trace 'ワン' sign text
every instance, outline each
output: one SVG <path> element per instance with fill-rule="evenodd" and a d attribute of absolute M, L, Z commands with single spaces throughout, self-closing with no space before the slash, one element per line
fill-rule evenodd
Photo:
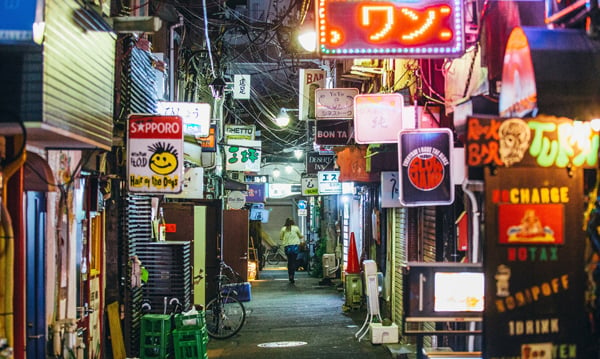
<path fill-rule="evenodd" d="M 317 4 L 318 28 L 318 48 L 320 55 L 327 57 L 355 57 L 361 55 L 370 55 L 432 57 L 460 56 L 464 51 L 463 2 L 454 0 L 381 1 L 325 0 L 318 0 Z"/>

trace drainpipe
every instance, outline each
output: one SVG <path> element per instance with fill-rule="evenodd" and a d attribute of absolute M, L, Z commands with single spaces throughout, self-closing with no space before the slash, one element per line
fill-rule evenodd
<path fill-rule="evenodd" d="M 0 171 L 0 240 L 4 245 L 3 262 L 5 271 L 1 274 L 4 283 L 3 294 L 3 301 L 0 305 L 1 318 L 0 329 L 0 339 L 4 337 L 7 341 L 8 346 L 13 348 L 17 359 L 22 355 L 26 342 L 25 337 L 26 333 L 25 284 L 25 268 L 26 244 L 23 239 L 24 233 L 22 201 L 17 200 L 23 196 L 23 173 L 22 168 L 26 160 L 26 154 L 23 147 L 18 156 Z M 8 200 L 8 190 L 15 192 L 15 196 Z M 9 185 L 9 180 L 15 175 L 13 183 Z"/>
<path fill-rule="evenodd" d="M 483 181 L 471 181 L 465 180 L 462 184 L 462 188 L 469 201 L 471 209 L 471 218 L 470 216 L 472 226 L 471 235 L 471 244 L 469 249 L 470 255 L 470 263 L 480 263 L 480 250 L 479 246 L 480 234 L 480 213 L 477 199 L 473 191 L 474 190 L 481 192 L 483 191 Z M 469 351 L 473 351 L 475 344 L 475 336 L 468 336 L 467 341 L 467 347 Z M 474 331 L 476 328 L 476 322 L 469 322 L 469 330 Z"/>
<path fill-rule="evenodd" d="M 175 60 L 174 39 L 175 29 L 181 27 L 184 23 L 184 19 L 182 15 L 178 15 L 179 22 L 169 27 L 170 34 L 169 32 L 169 95 L 169 101 L 173 102 L 175 99 L 174 93 L 175 95 L 175 63 L 174 65 Z"/>
<path fill-rule="evenodd" d="M 479 246 L 480 230 L 480 214 L 476 197 L 472 189 L 479 191 L 483 191 L 483 183 L 480 181 L 463 181 L 462 188 L 468 199 L 471 206 L 471 235 L 470 258 L 469 258 L 471 263 L 480 263 L 480 250 Z"/>

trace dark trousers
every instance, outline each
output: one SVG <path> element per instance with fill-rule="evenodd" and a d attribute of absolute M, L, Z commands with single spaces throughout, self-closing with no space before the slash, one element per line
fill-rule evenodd
<path fill-rule="evenodd" d="M 295 274 L 297 263 L 297 254 L 291 253 L 287 255 L 287 261 L 288 274 L 290 279 L 293 279 Z"/>

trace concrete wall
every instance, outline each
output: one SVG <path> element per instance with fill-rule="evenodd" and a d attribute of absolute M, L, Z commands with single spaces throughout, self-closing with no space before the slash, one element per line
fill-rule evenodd
<path fill-rule="evenodd" d="M 279 244 L 280 244 L 279 237 L 279 233 L 281 228 L 285 223 L 286 218 L 291 217 L 298 225 L 298 221 L 296 215 L 296 200 L 292 198 L 285 198 L 287 199 L 267 200 L 265 204 L 265 209 L 269 210 L 269 219 L 268 223 L 263 223 L 263 228 L 270 236 L 272 240 Z"/>

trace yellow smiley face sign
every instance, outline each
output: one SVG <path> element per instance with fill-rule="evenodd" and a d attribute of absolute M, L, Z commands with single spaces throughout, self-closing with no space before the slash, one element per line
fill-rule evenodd
<path fill-rule="evenodd" d="M 168 175 L 174 172 L 178 167 L 178 159 L 177 152 L 174 147 L 170 144 L 161 142 L 157 142 L 147 148 L 153 153 L 149 160 L 149 166 L 151 170 L 157 174 L 162 175 Z"/>
<path fill-rule="evenodd" d="M 127 183 L 129 192 L 176 194 L 181 192 L 183 175 L 184 175 L 183 122 L 181 116 L 152 115 L 140 114 L 132 114 L 128 116 L 127 157 Z"/>

